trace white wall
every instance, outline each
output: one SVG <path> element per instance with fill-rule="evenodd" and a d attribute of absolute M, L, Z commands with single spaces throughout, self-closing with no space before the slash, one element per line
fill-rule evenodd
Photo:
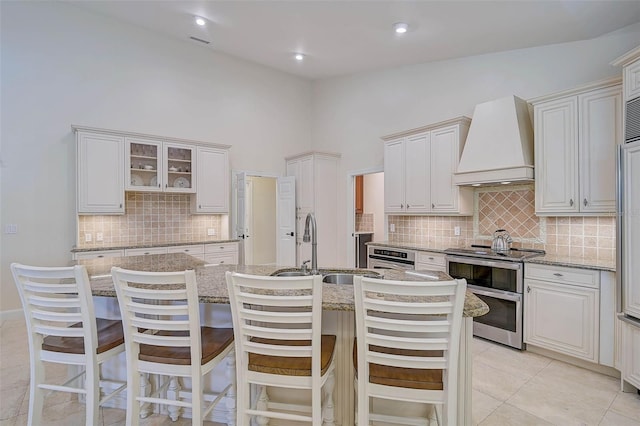
<path fill-rule="evenodd" d="M 14 261 L 41 265 L 59 265 L 68 263 L 75 236 L 75 142 L 69 126 L 73 124 L 213 142 L 231 145 L 230 158 L 233 170 L 259 170 L 279 174 L 284 172 L 284 156 L 310 150 L 311 88 L 309 81 L 230 57 L 193 44 L 165 37 L 59 2 L 3 2 L 1 6 L 1 156 L 0 183 L 1 225 L 18 223 L 19 231 L 17 235 L 2 235 L 1 252 L 0 311 L 19 309 L 20 305 L 8 267 Z"/>
<path fill-rule="evenodd" d="M 597 39 L 554 45 L 417 65 L 316 81 L 313 86 L 313 149 L 342 153 L 338 182 L 344 182 L 348 171 L 370 168 L 383 165 L 383 145 L 381 136 L 464 115 L 471 117 L 474 106 L 478 103 L 513 94 L 526 99 L 569 88 L 589 82 L 620 75 L 622 70 L 609 66 L 610 61 L 640 44 L 640 23 Z M 346 259 L 346 224 L 339 223 L 339 245 L 345 252 L 337 254 L 339 259 Z M 339 217 L 346 217 L 346 189 L 341 187 L 338 196 Z"/>

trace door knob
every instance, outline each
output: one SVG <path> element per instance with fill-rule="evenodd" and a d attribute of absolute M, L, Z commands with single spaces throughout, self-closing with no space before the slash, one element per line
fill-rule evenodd
<path fill-rule="evenodd" d="M 291 233 L 287 233 L 284 235 L 292 236 L 293 237 L 294 236 L 294 232 L 289 232 Z"/>

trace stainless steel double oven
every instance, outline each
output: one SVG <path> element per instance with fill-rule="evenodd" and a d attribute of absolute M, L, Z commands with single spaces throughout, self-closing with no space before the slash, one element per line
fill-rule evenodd
<path fill-rule="evenodd" d="M 495 252 L 485 248 L 473 248 L 471 249 L 446 249 L 447 268 L 449 275 L 455 278 L 463 278 L 467 280 L 467 288 L 489 306 L 490 310 L 486 315 L 474 318 L 474 335 L 519 349 L 523 349 L 523 283 L 524 269 L 523 258 L 539 255 L 544 252 L 538 251 L 512 250 L 505 252 Z"/>

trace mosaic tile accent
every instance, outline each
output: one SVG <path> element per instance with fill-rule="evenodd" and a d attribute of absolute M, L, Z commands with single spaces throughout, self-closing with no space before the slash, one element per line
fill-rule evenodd
<path fill-rule="evenodd" d="M 356 232 L 374 232 L 374 215 L 371 213 L 367 213 L 365 214 L 356 214 L 355 221 L 355 228 Z"/>
<path fill-rule="evenodd" d="M 500 187 L 489 187 L 476 190 L 475 195 L 476 204 L 474 218 L 474 238 L 491 238 L 496 229 L 506 229 L 516 242 L 526 242 L 539 243 L 544 241 L 544 235 L 541 224 L 544 220 L 535 215 L 535 193 L 532 185 L 523 185 L 506 188 Z"/>
<path fill-rule="evenodd" d="M 178 194 L 127 192 L 125 199 L 125 215 L 81 215 L 78 219 L 78 248 L 90 247 L 150 244 L 185 243 L 209 239 L 207 232 L 209 228 L 214 228 L 216 236 L 221 236 L 221 215 L 191 215 L 191 194 Z M 92 242 L 85 242 L 85 236 L 88 232 L 92 234 Z M 96 241 L 97 233 L 103 233 L 103 242 Z"/>

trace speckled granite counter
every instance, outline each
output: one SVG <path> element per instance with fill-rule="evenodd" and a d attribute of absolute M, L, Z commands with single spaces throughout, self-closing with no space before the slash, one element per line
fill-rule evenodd
<path fill-rule="evenodd" d="M 71 253 L 110 250 L 135 249 L 140 248 L 163 247 L 185 246 L 189 245 L 208 244 L 213 244 L 235 242 L 241 241 L 236 239 L 227 239 L 225 240 L 208 240 L 187 242 L 169 243 L 142 244 L 122 246 L 106 246 L 102 245 L 98 246 L 84 246 L 80 248 L 76 247 L 72 248 Z"/>
<path fill-rule="evenodd" d="M 548 264 L 547 265 L 571 267 L 605 271 L 616 272 L 616 264 L 615 260 L 594 258 L 595 257 L 571 256 L 547 253 L 546 255 L 532 258 L 524 260 L 525 263 Z M 383 241 L 384 242 L 371 242 L 366 244 L 369 245 L 403 249 L 441 253 L 444 253 L 444 250 L 452 247 L 435 244 L 431 244 L 427 246 L 418 244 Z"/>
<path fill-rule="evenodd" d="M 525 260 L 525 263 L 543 264 L 548 265 L 570 267 L 603 271 L 616 272 L 616 261 L 607 259 L 607 260 L 590 257 L 561 255 L 548 253 L 543 256 L 533 258 Z"/>
<path fill-rule="evenodd" d="M 110 274 L 111 267 L 118 266 L 127 269 L 143 271 L 156 271 L 165 272 L 195 269 L 198 283 L 199 300 L 204 303 L 216 303 L 225 304 L 229 302 L 224 273 L 228 271 L 267 276 L 282 268 L 277 266 L 227 265 L 207 265 L 202 261 L 183 253 L 93 259 L 76 261 L 72 263 L 86 265 L 91 281 L 92 291 L 95 296 L 116 297 L 115 291 Z M 350 285 L 331 284 L 325 283 L 323 289 L 323 310 L 353 311 L 354 307 L 353 291 Z M 392 270 L 376 270 L 386 279 L 409 281 L 431 280 L 435 281 L 450 279 L 448 275 L 442 272 L 432 271 L 425 275 L 421 275 Z M 473 294 L 467 291 L 463 315 L 467 317 L 481 316 L 488 312 L 488 306 Z M 331 272 L 330 268 L 322 271 Z"/>
<path fill-rule="evenodd" d="M 395 242 L 385 241 L 368 242 L 366 246 L 378 246 L 396 248 L 412 250 L 434 252 L 440 253 L 444 253 L 444 249 L 451 248 L 450 244 L 446 246 L 434 243 L 427 245 L 416 244 Z"/>

